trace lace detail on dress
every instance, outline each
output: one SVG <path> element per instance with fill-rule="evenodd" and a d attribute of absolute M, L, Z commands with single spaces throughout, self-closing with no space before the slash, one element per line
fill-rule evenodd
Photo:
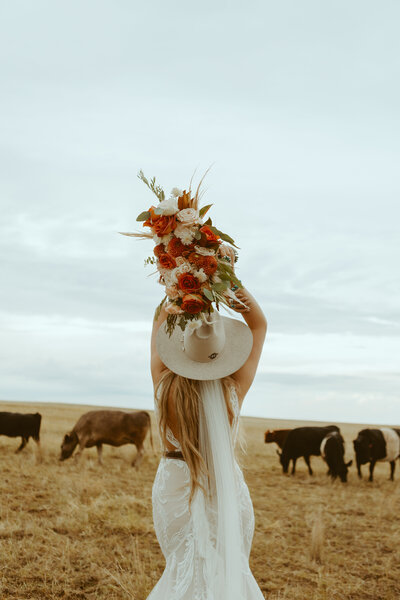
<path fill-rule="evenodd" d="M 189 510 L 190 482 L 190 471 L 185 461 L 170 459 L 162 457 L 158 468 L 152 490 L 153 518 L 157 538 L 166 561 L 166 567 L 160 579 L 148 597 L 148 600 L 232 600 L 221 596 L 217 598 L 211 586 L 209 577 L 210 565 L 218 561 L 215 545 L 215 539 L 217 527 L 217 511 L 213 503 L 204 502 L 204 494 L 196 492 Z M 248 488 L 239 465 L 235 461 L 236 485 L 239 502 L 241 526 L 243 541 L 243 553 L 242 570 L 244 595 L 240 600 L 265 600 L 252 574 L 248 563 L 254 532 L 254 512 Z M 236 391 L 232 387 L 231 394 L 232 408 L 235 416 L 232 425 L 232 434 L 235 441 L 239 420 L 239 403 Z M 168 427 L 166 434 L 168 441 L 178 449 L 179 443 Z"/>

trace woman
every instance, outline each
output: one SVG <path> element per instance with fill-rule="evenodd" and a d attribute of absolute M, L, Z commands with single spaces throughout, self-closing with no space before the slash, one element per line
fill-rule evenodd
<path fill-rule="evenodd" d="M 240 408 L 254 378 L 265 338 L 267 323 L 261 308 L 247 290 L 243 289 L 236 293 L 239 301 L 233 303 L 232 308 L 243 315 L 246 324 L 236 319 L 220 317 L 218 311 L 212 312 L 209 319 L 190 323 L 183 334 L 177 326 L 172 336 L 167 335 L 164 325 L 167 314 L 163 309 L 153 326 L 151 342 L 151 371 L 155 389 L 156 413 L 163 453 L 153 486 L 153 515 L 156 534 L 166 561 L 164 573 L 147 600 L 261 600 L 263 596 L 249 568 L 248 562 L 254 530 L 254 513 L 248 489 L 234 454 Z M 219 252 L 234 264 L 234 253 L 228 246 L 222 246 Z"/>

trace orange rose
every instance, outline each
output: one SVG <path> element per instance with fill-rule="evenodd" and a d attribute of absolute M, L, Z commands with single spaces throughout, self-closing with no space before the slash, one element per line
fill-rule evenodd
<path fill-rule="evenodd" d="M 160 215 L 155 214 L 155 207 L 153 206 L 151 206 L 148 211 L 150 215 L 148 219 L 143 223 L 143 227 L 149 227 L 153 228 L 154 227 L 154 223 L 160 218 Z"/>
<path fill-rule="evenodd" d="M 160 237 L 164 236 L 170 233 L 175 229 L 177 224 L 176 221 L 176 215 L 170 216 L 161 216 L 153 223 L 153 228 L 156 234 Z"/>
<path fill-rule="evenodd" d="M 200 228 L 200 232 L 204 234 L 206 237 L 207 242 L 213 244 L 218 243 L 220 239 L 220 237 L 213 232 L 209 226 L 206 225 Z"/>
<path fill-rule="evenodd" d="M 162 254 L 165 253 L 165 248 L 164 244 L 158 244 L 160 245 L 156 245 L 153 250 L 155 256 L 158 257 Z"/>
<path fill-rule="evenodd" d="M 199 313 L 207 305 L 199 294 L 186 294 L 182 300 L 181 308 L 186 312 L 193 314 Z"/>
<path fill-rule="evenodd" d="M 160 266 L 165 269 L 171 269 L 176 267 L 176 262 L 174 258 L 168 254 L 166 253 L 162 253 L 158 258 Z"/>
<path fill-rule="evenodd" d="M 151 227 L 154 232 L 160 237 L 161 237 L 170 233 L 175 229 L 177 224 L 175 215 L 169 216 L 159 215 L 155 214 L 155 207 L 151 206 L 148 212 L 149 212 L 150 216 L 143 224 L 144 227 Z"/>
<path fill-rule="evenodd" d="M 201 286 L 200 281 L 190 273 L 183 273 L 178 276 L 178 287 L 185 292 L 194 292 L 199 290 Z"/>

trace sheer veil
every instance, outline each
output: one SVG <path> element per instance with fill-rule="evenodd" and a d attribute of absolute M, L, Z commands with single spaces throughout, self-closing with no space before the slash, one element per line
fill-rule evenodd
<path fill-rule="evenodd" d="M 210 481 L 204 480 L 204 486 L 210 490 L 210 494 L 205 494 L 202 489 L 197 488 L 192 504 L 193 521 L 199 545 L 199 553 L 203 557 L 209 588 L 208 593 L 211 600 L 242 600 L 245 596 L 243 579 L 244 559 L 243 536 L 237 487 L 233 435 L 229 422 L 223 390 L 220 380 L 200 381 L 200 404 L 199 433 L 200 451 L 206 462 L 209 471 Z M 211 535 L 208 517 L 212 512 L 216 520 L 216 538 Z"/>

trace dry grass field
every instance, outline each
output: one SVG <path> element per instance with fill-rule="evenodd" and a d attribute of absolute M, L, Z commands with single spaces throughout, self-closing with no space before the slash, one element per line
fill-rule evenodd
<path fill-rule="evenodd" d="M 14 404 L 2 402 L 0 409 L 42 413 L 42 460 L 38 461 L 33 440 L 19 455 L 13 453 L 20 441 L 0 436 L 0 600 L 144 600 L 163 571 L 163 559 L 153 530 L 151 507 L 151 489 L 158 461 L 146 441 L 147 454 L 139 471 L 132 469 L 130 461 L 135 449 L 129 446 L 116 449 L 104 446 L 104 467 L 98 466 L 95 449 L 86 450 L 79 464 L 72 459 L 59 464 L 59 447 L 63 435 L 88 408 L 83 406 Z M 256 528 L 250 566 L 265 596 L 270 600 L 393 600 L 400 598 L 400 468 L 394 483 L 388 481 L 389 468 L 387 464 L 377 465 L 374 484 L 358 480 L 354 466 L 350 469 L 349 484 L 331 483 L 320 458 L 311 459 L 316 474 L 311 479 L 302 460 L 298 461 L 298 473 L 294 477 L 282 475 L 274 444 L 264 445 L 263 438 L 264 429 L 297 425 L 293 422 L 243 418 L 242 425 L 248 448 L 241 460 L 255 508 Z M 351 442 L 360 426 L 343 425 L 342 430 L 347 442 L 348 456 L 352 455 Z"/>

